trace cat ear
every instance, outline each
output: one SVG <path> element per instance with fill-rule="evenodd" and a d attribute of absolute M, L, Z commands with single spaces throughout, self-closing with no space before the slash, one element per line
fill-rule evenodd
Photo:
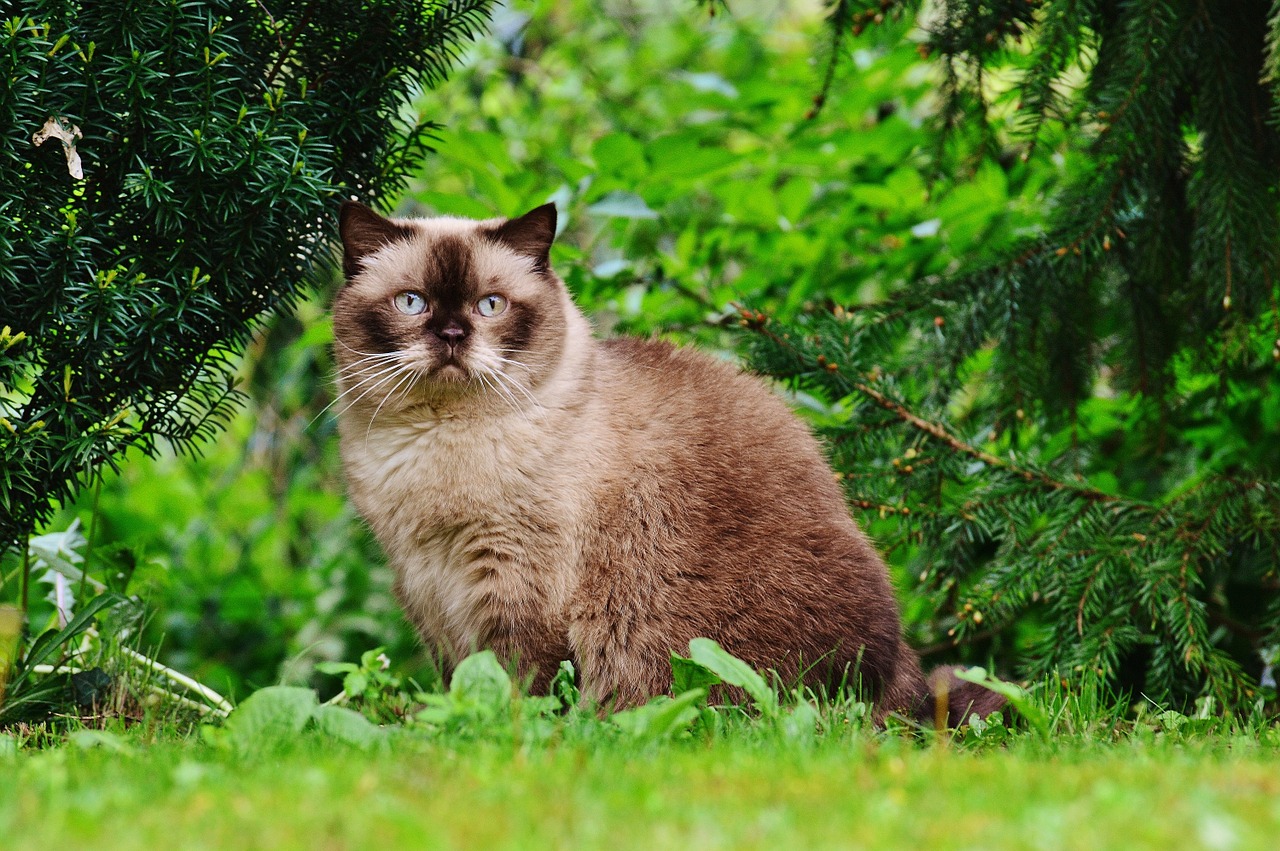
<path fill-rule="evenodd" d="M 339 232 L 344 246 L 343 271 L 348 279 L 354 277 L 360 270 L 360 261 L 386 244 L 412 237 L 415 232 L 412 228 L 394 222 L 383 217 L 368 207 L 358 202 L 348 200 L 342 203 L 339 216 Z"/>
<path fill-rule="evenodd" d="M 549 271 L 549 252 L 556 233 L 557 213 L 554 203 L 547 203 L 518 218 L 512 219 L 494 228 L 489 234 L 493 240 L 501 243 L 519 254 L 534 259 L 538 271 Z"/>

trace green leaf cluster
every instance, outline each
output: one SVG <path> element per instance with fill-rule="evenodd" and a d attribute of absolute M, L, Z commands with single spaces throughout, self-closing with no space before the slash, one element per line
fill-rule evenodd
<path fill-rule="evenodd" d="M 1039 194 L 1059 173 L 1046 157 L 1002 169 L 989 162 L 965 182 L 929 187 L 931 134 L 925 124 L 933 83 L 915 48 L 902 42 L 906 23 L 843 45 L 829 92 L 823 96 L 822 62 L 815 64 L 815 43 L 826 43 L 819 16 L 786 5 L 754 7 L 715 15 L 671 15 L 662 4 L 639 3 L 630 15 L 604 14 L 594 1 L 539 2 L 494 21 L 501 40 L 484 44 L 452 83 L 422 99 L 456 117 L 401 205 L 406 214 L 514 215 L 552 198 L 559 206 L 562 232 L 553 248 L 553 262 L 578 299 L 609 330 L 639 334 L 663 332 L 732 350 L 737 342 L 722 329 L 735 301 L 792 317 L 806 305 L 875 296 L 919 278 L 944 272 L 965 253 L 1039 217 Z"/>
<path fill-rule="evenodd" d="M 344 707 L 320 704 L 314 691 L 305 688 L 285 686 L 271 686 L 255 692 L 231 713 L 222 727 L 205 726 L 202 730 L 205 740 L 214 746 L 231 748 L 242 751 L 259 752 L 282 746 L 306 731 L 364 749 L 372 749 L 385 744 L 387 732 L 374 725 L 359 713 Z"/>

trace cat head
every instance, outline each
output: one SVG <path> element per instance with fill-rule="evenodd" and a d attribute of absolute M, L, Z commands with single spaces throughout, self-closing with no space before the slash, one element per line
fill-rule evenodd
<path fill-rule="evenodd" d="M 563 352 L 570 304 L 563 284 L 549 268 L 549 251 L 556 232 L 555 205 L 545 204 L 516 219 L 479 221 L 454 218 L 389 219 L 356 202 L 344 202 L 339 216 L 345 281 L 334 303 L 335 352 L 339 367 L 339 385 L 349 406 L 391 411 L 424 403 L 436 406 L 452 402 L 489 400 L 517 410 L 533 400 L 532 389 L 553 371 Z"/>

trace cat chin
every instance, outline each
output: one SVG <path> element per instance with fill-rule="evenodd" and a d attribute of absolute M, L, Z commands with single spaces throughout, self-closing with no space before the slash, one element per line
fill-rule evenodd
<path fill-rule="evenodd" d="M 455 361 L 450 361 L 433 367 L 428 373 L 428 377 L 431 382 L 447 385 L 457 385 L 469 382 L 471 378 L 471 372 Z"/>

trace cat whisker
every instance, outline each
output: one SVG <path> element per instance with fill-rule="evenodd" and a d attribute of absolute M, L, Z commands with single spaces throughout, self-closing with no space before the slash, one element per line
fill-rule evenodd
<path fill-rule="evenodd" d="M 390 369 L 394 370 L 404 360 L 398 352 L 389 357 L 380 356 L 363 358 L 336 370 L 333 377 L 335 382 L 341 380 L 354 381 L 356 385 L 361 385 Z"/>
<path fill-rule="evenodd" d="M 397 361 L 389 366 L 383 363 L 368 365 L 357 373 L 343 377 L 356 379 L 352 386 L 336 395 L 334 399 L 318 412 L 307 425 L 307 429 L 311 428 L 319 418 L 345 397 L 373 381 L 376 388 L 378 379 L 385 375 L 391 375 L 401 367 L 399 354 L 395 352 Z M 350 406 L 337 413 L 344 413 Z M 356 402 L 370 391 L 366 391 Z M 359 362 L 350 366 L 357 366 Z"/>
<path fill-rule="evenodd" d="M 346 375 L 340 376 L 342 379 L 355 384 L 363 384 L 380 376 L 401 368 L 401 363 L 398 362 L 390 364 L 380 364 L 367 367 L 357 372 Z"/>
<path fill-rule="evenodd" d="M 401 353 L 392 353 L 387 355 L 374 355 L 365 357 L 344 366 L 339 367 L 335 372 L 336 375 L 352 375 L 367 371 L 389 363 L 399 363 L 402 359 Z"/>
<path fill-rule="evenodd" d="M 342 395 L 367 385 L 371 382 L 375 383 L 385 376 L 393 375 L 404 367 L 400 361 L 390 364 L 382 364 L 362 370 L 361 373 L 344 377 L 353 381 L 352 386 L 346 391 Z"/>
<path fill-rule="evenodd" d="M 384 397 L 371 416 L 366 431 L 366 444 L 370 436 L 373 424 L 385 404 L 395 395 L 403 389 L 405 397 L 410 392 L 418 377 L 417 373 L 411 369 L 406 369 L 403 374 L 392 388 Z"/>
<path fill-rule="evenodd" d="M 357 350 L 341 340 L 335 340 L 336 343 L 344 348 L 351 353 L 365 357 L 384 357 L 389 356 L 394 357 L 398 357 L 401 353 L 397 351 L 378 353 L 370 353 Z"/>
<path fill-rule="evenodd" d="M 370 378 L 363 379 L 347 391 L 342 394 L 340 398 L 348 395 L 363 386 L 370 381 L 374 381 L 367 389 L 338 412 L 338 416 L 343 415 L 371 393 L 377 390 L 396 378 L 402 369 L 406 369 L 405 365 L 398 364 Z M 412 375 L 413 371 L 408 368 L 408 374 Z"/>
<path fill-rule="evenodd" d="M 512 400 L 513 407 L 518 409 L 527 422 L 531 422 L 528 417 L 529 407 L 541 413 L 544 409 L 540 401 L 513 377 L 499 371 L 493 371 L 491 376 L 496 384 L 501 387 L 506 396 Z M 529 403 L 528 407 L 518 404 L 514 390 L 518 391 Z"/>
<path fill-rule="evenodd" d="M 531 393 L 529 389 L 519 382 L 515 377 L 499 371 L 494 372 L 495 377 L 506 382 L 512 388 L 519 391 L 535 408 L 541 410 L 543 407 L 540 401 Z M 522 364 L 515 364 L 519 366 L 525 366 Z"/>
<path fill-rule="evenodd" d="M 512 359 L 496 355 L 497 360 L 504 364 L 518 367 L 525 370 L 527 372 L 532 372 L 531 368 L 522 362 Z"/>
<path fill-rule="evenodd" d="M 490 375 L 484 372 L 475 372 L 476 377 L 487 391 L 492 393 L 509 405 L 516 413 L 522 413 L 509 395 L 491 379 Z"/>

